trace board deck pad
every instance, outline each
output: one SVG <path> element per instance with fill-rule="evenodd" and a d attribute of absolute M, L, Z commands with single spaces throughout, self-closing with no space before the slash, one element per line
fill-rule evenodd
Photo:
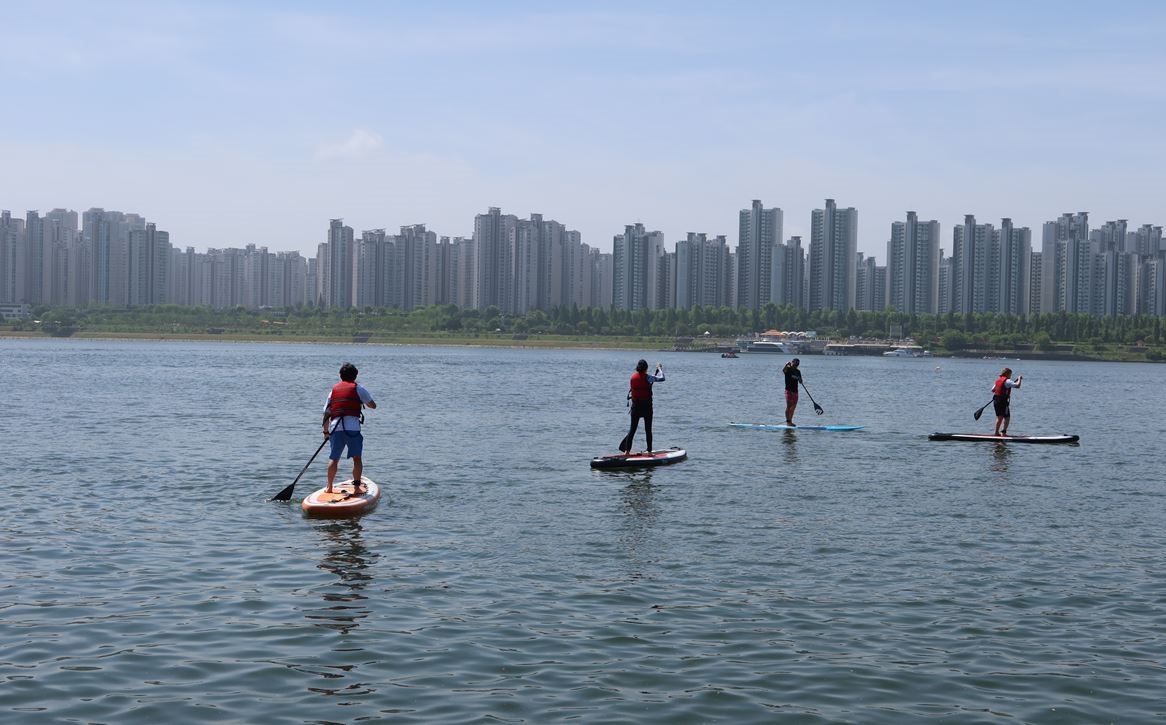
<path fill-rule="evenodd" d="M 591 468 L 620 468 L 645 467 L 672 464 L 684 460 L 687 456 L 686 450 L 678 447 L 667 449 L 626 454 L 622 453 L 592 458 L 590 464 Z"/>
<path fill-rule="evenodd" d="M 836 431 L 850 431 L 862 429 L 865 426 L 859 425 L 798 425 L 792 426 L 785 424 L 736 423 L 735 421 L 728 424 L 732 427 L 769 430 L 813 430 Z"/>
<path fill-rule="evenodd" d="M 318 489 L 303 499 L 301 507 L 305 515 L 321 517 L 342 517 L 363 514 L 375 508 L 381 497 L 380 487 L 368 478 L 362 476 L 364 490 L 359 494 L 354 494 L 353 482 L 351 479 L 334 484 L 332 493 L 327 493 L 324 488 Z"/>
<path fill-rule="evenodd" d="M 1073 444 L 1079 442 L 1079 436 L 1067 434 L 1037 436 L 1039 435 L 1003 435 L 968 433 L 945 433 L 937 432 L 929 435 L 928 439 L 934 441 L 953 441 L 984 442 L 1014 443 L 1053 444 Z"/>

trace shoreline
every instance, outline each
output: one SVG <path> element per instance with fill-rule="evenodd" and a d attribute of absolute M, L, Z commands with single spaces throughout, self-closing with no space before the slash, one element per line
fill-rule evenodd
<path fill-rule="evenodd" d="M 79 331 L 67 336 L 52 336 L 39 331 L 0 330 L 0 339 L 62 339 L 129 341 L 217 342 L 245 343 L 462 347 L 517 349 L 584 349 L 649 350 L 655 352 L 716 353 L 723 349 L 714 344 L 702 349 L 677 349 L 674 340 L 657 338 L 641 339 L 593 339 L 540 336 L 518 339 L 507 336 L 485 337 L 374 336 L 365 338 L 319 335 L 294 336 L 275 334 L 231 333 L 195 333 Z M 1148 359 L 1140 352 L 1116 352 L 1107 357 L 1102 355 L 1093 356 L 1061 351 L 1039 352 L 1035 351 L 965 350 L 934 354 L 929 359 L 967 359 L 1031 361 L 1105 362 L 1121 363 L 1140 362 L 1154 363 L 1163 361 Z M 865 355 L 850 355 L 846 357 L 876 357 Z M 711 341 L 724 346 L 724 340 Z"/>

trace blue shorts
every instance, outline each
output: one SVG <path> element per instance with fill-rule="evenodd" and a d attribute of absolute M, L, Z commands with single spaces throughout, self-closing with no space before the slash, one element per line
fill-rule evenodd
<path fill-rule="evenodd" d="M 342 429 L 336 431 L 331 434 L 330 439 L 331 447 L 329 456 L 331 460 L 339 460 L 343 451 L 347 446 L 348 458 L 361 457 L 363 445 L 363 435 L 359 432 L 347 432 Z"/>

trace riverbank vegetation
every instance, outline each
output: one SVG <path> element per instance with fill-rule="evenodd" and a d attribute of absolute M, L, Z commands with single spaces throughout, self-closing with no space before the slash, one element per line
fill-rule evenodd
<path fill-rule="evenodd" d="M 768 330 L 816 330 L 819 339 L 912 339 L 939 354 L 968 354 L 974 352 L 1057 354 L 1103 359 L 1164 360 L 1162 318 L 1151 316 L 1097 317 L 1083 314 L 1055 313 L 1024 316 L 993 314 L 908 315 L 891 311 L 869 312 L 808 311 L 768 303 L 759 312 L 725 307 L 653 310 L 628 310 L 570 307 L 513 316 L 493 307 L 479 310 L 440 304 L 406 311 L 390 308 L 331 310 L 313 308 L 255 310 L 241 307 L 224 310 L 193 306 L 163 305 L 148 307 L 33 308 L 33 319 L 3 323 L 0 331 L 54 335 L 220 337 L 235 339 L 338 340 L 408 343 L 438 342 L 548 346 L 575 344 L 594 346 L 671 346 L 676 339 L 728 339 Z"/>

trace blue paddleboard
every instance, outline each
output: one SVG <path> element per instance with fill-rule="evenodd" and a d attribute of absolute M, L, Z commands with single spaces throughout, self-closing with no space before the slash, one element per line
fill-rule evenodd
<path fill-rule="evenodd" d="M 850 431 L 862 429 L 865 426 L 857 425 L 800 425 L 792 426 L 784 424 L 765 424 L 743 423 L 729 423 L 733 427 L 768 430 L 813 430 L 836 431 Z"/>

